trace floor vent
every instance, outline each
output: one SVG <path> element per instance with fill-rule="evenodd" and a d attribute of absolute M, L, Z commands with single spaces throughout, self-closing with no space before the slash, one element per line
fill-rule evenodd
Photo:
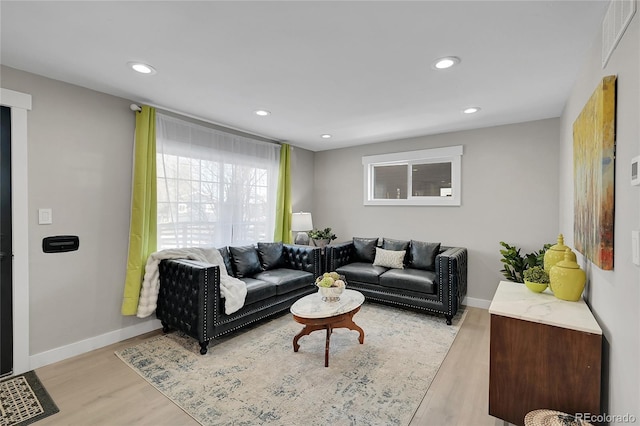
<path fill-rule="evenodd" d="M 621 39 L 625 31 L 636 11 L 636 0 L 611 0 L 608 10 L 603 20 L 602 27 L 602 66 L 604 69 L 610 58 L 618 43 Z"/>

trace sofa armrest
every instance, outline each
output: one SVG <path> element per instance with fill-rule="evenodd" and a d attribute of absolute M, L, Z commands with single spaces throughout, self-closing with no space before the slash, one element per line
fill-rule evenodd
<path fill-rule="evenodd" d="M 325 254 L 327 261 L 327 271 L 333 271 L 342 266 L 351 263 L 355 261 L 355 250 L 353 241 L 349 241 L 333 245 L 327 245 L 325 248 Z"/>
<path fill-rule="evenodd" d="M 161 260 L 159 267 L 160 287 L 156 313 L 157 318 L 163 322 L 163 326 L 177 329 L 197 339 L 201 342 L 208 341 L 213 334 L 214 314 L 225 307 L 220 306 L 220 271 L 218 266 L 202 262 L 182 259 Z"/>
<path fill-rule="evenodd" d="M 467 249 L 462 247 L 445 247 L 443 251 L 436 256 L 436 276 L 441 285 L 444 301 L 446 304 L 449 315 L 454 315 L 465 296 L 467 291 Z"/>
<path fill-rule="evenodd" d="M 283 255 L 286 268 L 300 270 L 312 273 L 314 277 L 321 275 L 322 271 L 321 254 L 321 250 L 319 247 L 298 245 L 288 244 L 283 244 Z"/>

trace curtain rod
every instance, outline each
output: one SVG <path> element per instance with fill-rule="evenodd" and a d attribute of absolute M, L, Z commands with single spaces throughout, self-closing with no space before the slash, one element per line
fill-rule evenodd
<path fill-rule="evenodd" d="M 219 130 L 245 137 L 257 138 L 261 141 L 281 145 L 283 142 L 272 139 L 259 134 L 254 133 L 220 124 L 204 119 L 200 117 L 169 109 L 165 108 L 149 103 L 145 103 L 145 104 L 155 108 L 158 112 L 173 116 L 182 119 L 186 118 L 200 122 L 194 124 L 205 124 L 209 126 L 213 126 L 214 130 Z M 135 112 L 141 111 L 141 106 L 133 102 L 130 107 L 130 109 Z"/>

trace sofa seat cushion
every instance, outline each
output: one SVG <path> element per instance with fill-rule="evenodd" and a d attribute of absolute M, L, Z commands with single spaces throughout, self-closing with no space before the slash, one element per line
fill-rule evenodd
<path fill-rule="evenodd" d="M 384 273 L 380 277 L 380 285 L 385 287 L 409 290 L 415 292 L 429 294 L 435 294 L 437 286 L 435 272 L 409 268 L 407 269 L 391 269 Z"/>
<path fill-rule="evenodd" d="M 264 271 L 255 275 L 254 278 L 271 283 L 274 287 L 277 295 L 281 295 L 296 290 L 313 285 L 314 281 L 313 274 L 304 271 L 282 268 L 275 269 Z"/>
<path fill-rule="evenodd" d="M 374 266 L 370 263 L 359 262 L 355 262 L 343 266 L 336 269 L 336 272 L 341 275 L 344 275 L 347 281 L 347 287 L 350 280 L 353 281 L 375 284 L 379 284 L 379 276 L 389 269 L 379 266 Z"/>
<path fill-rule="evenodd" d="M 246 277 L 241 279 L 246 285 L 247 290 L 247 294 L 245 300 L 245 306 L 257 302 L 276 296 L 276 288 L 272 283 L 265 281 L 253 278 Z"/>

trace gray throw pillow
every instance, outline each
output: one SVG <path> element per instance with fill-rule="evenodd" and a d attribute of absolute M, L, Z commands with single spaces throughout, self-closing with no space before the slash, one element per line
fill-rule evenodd
<path fill-rule="evenodd" d="M 362 262 L 373 263 L 375 257 L 378 238 L 364 238 L 354 237 L 353 240 L 355 255 L 356 260 Z"/>
<path fill-rule="evenodd" d="M 229 247 L 230 252 L 234 269 L 238 278 L 246 277 L 250 277 L 262 271 L 260 262 L 257 251 L 253 245 L 248 246 L 234 247 Z"/>
<path fill-rule="evenodd" d="M 386 268 L 403 269 L 404 267 L 404 261 L 406 253 L 404 250 L 399 251 L 389 250 L 384 249 L 376 247 L 376 252 L 375 259 L 372 266 L 381 266 Z"/>
<path fill-rule="evenodd" d="M 411 240 L 410 245 L 410 268 L 419 269 L 431 271 L 435 271 L 435 259 L 440 250 L 441 243 L 431 243 Z"/>
<path fill-rule="evenodd" d="M 283 262 L 283 242 L 257 242 L 258 252 L 261 262 L 262 269 L 267 270 L 278 268 L 282 266 Z"/>

